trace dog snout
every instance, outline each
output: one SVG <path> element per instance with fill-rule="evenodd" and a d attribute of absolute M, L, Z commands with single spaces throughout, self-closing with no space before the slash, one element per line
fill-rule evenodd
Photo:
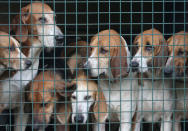
<path fill-rule="evenodd" d="M 86 69 L 89 69 L 89 61 L 87 61 L 84 65 L 85 70 Z"/>
<path fill-rule="evenodd" d="M 59 27 L 57 27 L 57 31 L 55 36 L 56 44 L 57 45 L 63 45 L 64 41 L 64 36 Z"/>
<path fill-rule="evenodd" d="M 64 42 L 64 38 L 63 34 L 58 34 L 60 35 L 56 35 L 55 38 L 56 41 L 58 45 L 63 43 Z"/>
<path fill-rule="evenodd" d="M 28 60 L 25 61 L 26 69 L 27 69 L 32 65 L 32 61 Z"/>
<path fill-rule="evenodd" d="M 42 126 L 43 124 L 40 122 L 36 120 L 34 120 L 34 122 L 33 126 L 34 130 L 39 130 Z"/>
<path fill-rule="evenodd" d="M 133 61 L 130 63 L 130 67 L 132 67 L 132 71 L 134 72 L 138 71 L 139 63 L 135 61 Z"/>
<path fill-rule="evenodd" d="M 164 74 L 167 78 L 168 77 L 172 76 L 173 70 L 173 68 L 171 67 L 166 67 L 164 70 Z"/>
<path fill-rule="evenodd" d="M 77 123 L 83 123 L 84 121 L 84 116 L 81 114 L 79 114 L 74 117 L 74 121 Z"/>

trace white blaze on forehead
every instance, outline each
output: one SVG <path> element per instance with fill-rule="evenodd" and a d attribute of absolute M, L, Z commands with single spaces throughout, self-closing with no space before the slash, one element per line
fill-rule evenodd
<path fill-rule="evenodd" d="M 166 63 L 166 67 L 170 66 L 173 59 L 173 52 L 172 52 L 168 59 Z"/>
<path fill-rule="evenodd" d="M 140 72 L 147 72 L 148 70 L 147 62 L 148 58 L 144 57 L 141 53 L 142 53 L 141 48 L 137 51 L 137 52 L 132 61 L 138 62 L 139 66 L 138 68 Z"/>
<path fill-rule="evenodd" d="M 94 99 L 92 98 L 89 100 L 85 100 L 84 98 L 89 95 L 91 95 L 91 92 L 87 87 L 88 84 L 80 82 L 78 82 L 78 87 L 77 89 L 72 95 L 76 96 L 76 100 L 73 100 L 72 98 L 72 109 L 73 111 L 72 118 L 74 122 L 74 117 L 79 114 L 76 113 L 81 113 L 82 116 L 83 114 L 84 119 L 84 123 L 85 123 L 88 117 L 88 113 L 90 108 L 94 101 Z"/>

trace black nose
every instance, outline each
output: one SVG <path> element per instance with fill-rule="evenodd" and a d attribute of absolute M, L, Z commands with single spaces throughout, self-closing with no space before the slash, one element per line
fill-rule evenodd
<path fill-rule="evenodd" d="M 78 123 L 83 123 L 84 122 L 84 118 L 83 115 L 79 114 L 74 117 L 74 121 Z"/>
<path fill-rule="evenodd" d="M 62 35 L 57 35 L 56 34 L 55 39 L 57 43 L 58 44 L 62 44 L 64 41 L 64 36 Z"/>
<path fill-rule="evenodd" d="M 26 67 L 26 69 L 30 67 L 32 65 L 32 61 L 28 60 L 25 61 Z"/>
<path fill-rule="evenodd" d="M 89 62 L 87 61 L 84 65 L 85 70 L 86 69 L 89 69 Z"/>
<path fill-rule="evenodd" d="M 168 77 L 172 76 L 173 70 L 173 68 L 171 67 L 166 67 L 164 70 L 164 74 L 167 78 Z"/>
<path fill-rule="evenodd" d="M 134 72 L 138 71 L 138 69 L 139 63 L 135 61 L 133 61 L 130 63 L 130 67 L 132 67 L 132 71 Z"/>

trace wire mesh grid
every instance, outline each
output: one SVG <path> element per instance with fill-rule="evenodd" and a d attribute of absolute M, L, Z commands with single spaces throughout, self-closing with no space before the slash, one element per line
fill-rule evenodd
<path fill-rule="evenodd" d="M 187 55 L 188 51 L 187 14 L 187 0 L 149 0 L 143 1 L 129 0 L 125 1 L 121 0 L 43 0 L 39 1 L 31 0 L 10 0 L 6 1 L 0 0 L 0 65 L 1 69 L 0 74 L 1 87 L 0 108 L 1 113 L 0 118 L 0 131 L 32 131 L 36 130 L 57 131 L 77 131 L 81 130 L 110 131 L 131 131 L 129 130 L 154 131 L 160 130 L 167 131 L 187 131 L 187 111 L 188 107 L 187 100 Z"/>

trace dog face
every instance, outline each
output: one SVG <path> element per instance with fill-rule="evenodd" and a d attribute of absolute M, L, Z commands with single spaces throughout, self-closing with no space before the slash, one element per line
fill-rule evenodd
<path fill-rule="evenodd" d="M 19 46 L 20 46 L 17 40 L 16 40 L 12 37 L 7 34 L 8 33 L 0 32 L 0 53 L 1 51 L 0 56 L 0 64 L 5 68 L 11 68 L 17 70 L 22 70 L 26 69 L 32 65 L 30 64 L 32 64 L 30 60 L 27 60 L 25 55 L 20 51 Z"/>
<path fill-rule="evenodd" d="M 20 41 L 24 42 L 28 39 L 28 35 L 33 35 L 29 37 L 32 37 L 37 39 L 41 42 L 39 43 L 44 43 L 44 46 L 51 47 L 55 46 L 54 45 L 54 43 L 63 43 L 63 35 L 59 28 L 56 25 L 55 18 L 55 14 L 50 7 L 46 4 L 44 4 L 39 2 L 35 2 L 33 3 L 28 5 L 22 8 L 21 12 L 21 16 L 19 15 L 17 15 L 13 21 L 13 24 L 21 24 L 21 26 L 13 26 L 13 29 L 16 34 L 16 38 Z"/>
<path fill-rule="evenodd" d="M 134 45 L 136 45 L 138 49 L 137 48 L 136 53 L 131 62 L 131 64 L 133 71 L 144 72 L 152 71 L 153 68 L 156 75 L 160 73 L 161 72 L 161 68 L 165 65 L 167 58 L 168 54 L 166 42 L 163 36 L 158 30 L 154 29 L 149 29 L 151 30 L 147 30 L 140 34 L 135 38 Z"/>
<path fill-rule="evenodd" d="M 188 34 L 187 32 L 182 31 L 175 34 L 175 35 L 169 38 L 167 42 L 168 44 L 169 53 L 169 57 L 166 64 L 165 73 L 166 77 L 167 76 L 184 77 L 184 73 L 188 74 L 187 73 L 187 69 L 184 67 L 188 66 Z"/>
<path fill-rule="evenodd" d="M 41 72 L 35 79 L 33 83 L 30 84 L 30 90 L 27 96 L 28 101 L 32 102 L 33 104 L 33 110 L 34 127 L 35 129 L 39 129 L 48 124 L 52 115 L 54 108 L 55 104 L 53 103 L 57 103 L 58 98 L 59 100 L 59 95 L 65 95 L 65 82 L 61 80 L 61 79 L 60 75 L 56 74 L 53 73 L 55 72 L 49 71 L 44 71 L 46 72 Z M 67 94 L 68 96 L 68 93 Z"/>
<path fill-rule="evenodd" d="M 112 76 L 115 78 L 122 76 L 126 76 L 128 73 L 129 58 L 130 56 L 128 48 L 126 42 L 116 31 L 112 30 L 104 30 L 95 35 L 91 40 L 90 47 L 91 47 L 90 52 L 91 52 L 90 56 L 85 64 L 85 67 L 89 69 L 92 77 L 96 77 L 102 74 L 104 74 L 109 77 Z M 121 71 L 120 69 L 121 67 Z"/>
<path fill-rule="evenodd" d="M 100 122 L 104 122 L 104 121 L 106 117 L 107 107 L 104 96 L 101 90 L 100 92 L 99 89 L 97 85 L 94 81 L 87 80 L 87 78 L 86 76 L 82 74 L 77 77 L 77 81 L 76 86 L 77 90 L 74 91 L 71 98 L 72 104 L 72 122 L 75 123 L 86 123 L 90 109 L 93 113 L 94 112 L 95 119 Z M 93 107 L 93 109 L 90 108 Z M 100 113 L 100 114 L 97 113 L 101 112 Z"/>

